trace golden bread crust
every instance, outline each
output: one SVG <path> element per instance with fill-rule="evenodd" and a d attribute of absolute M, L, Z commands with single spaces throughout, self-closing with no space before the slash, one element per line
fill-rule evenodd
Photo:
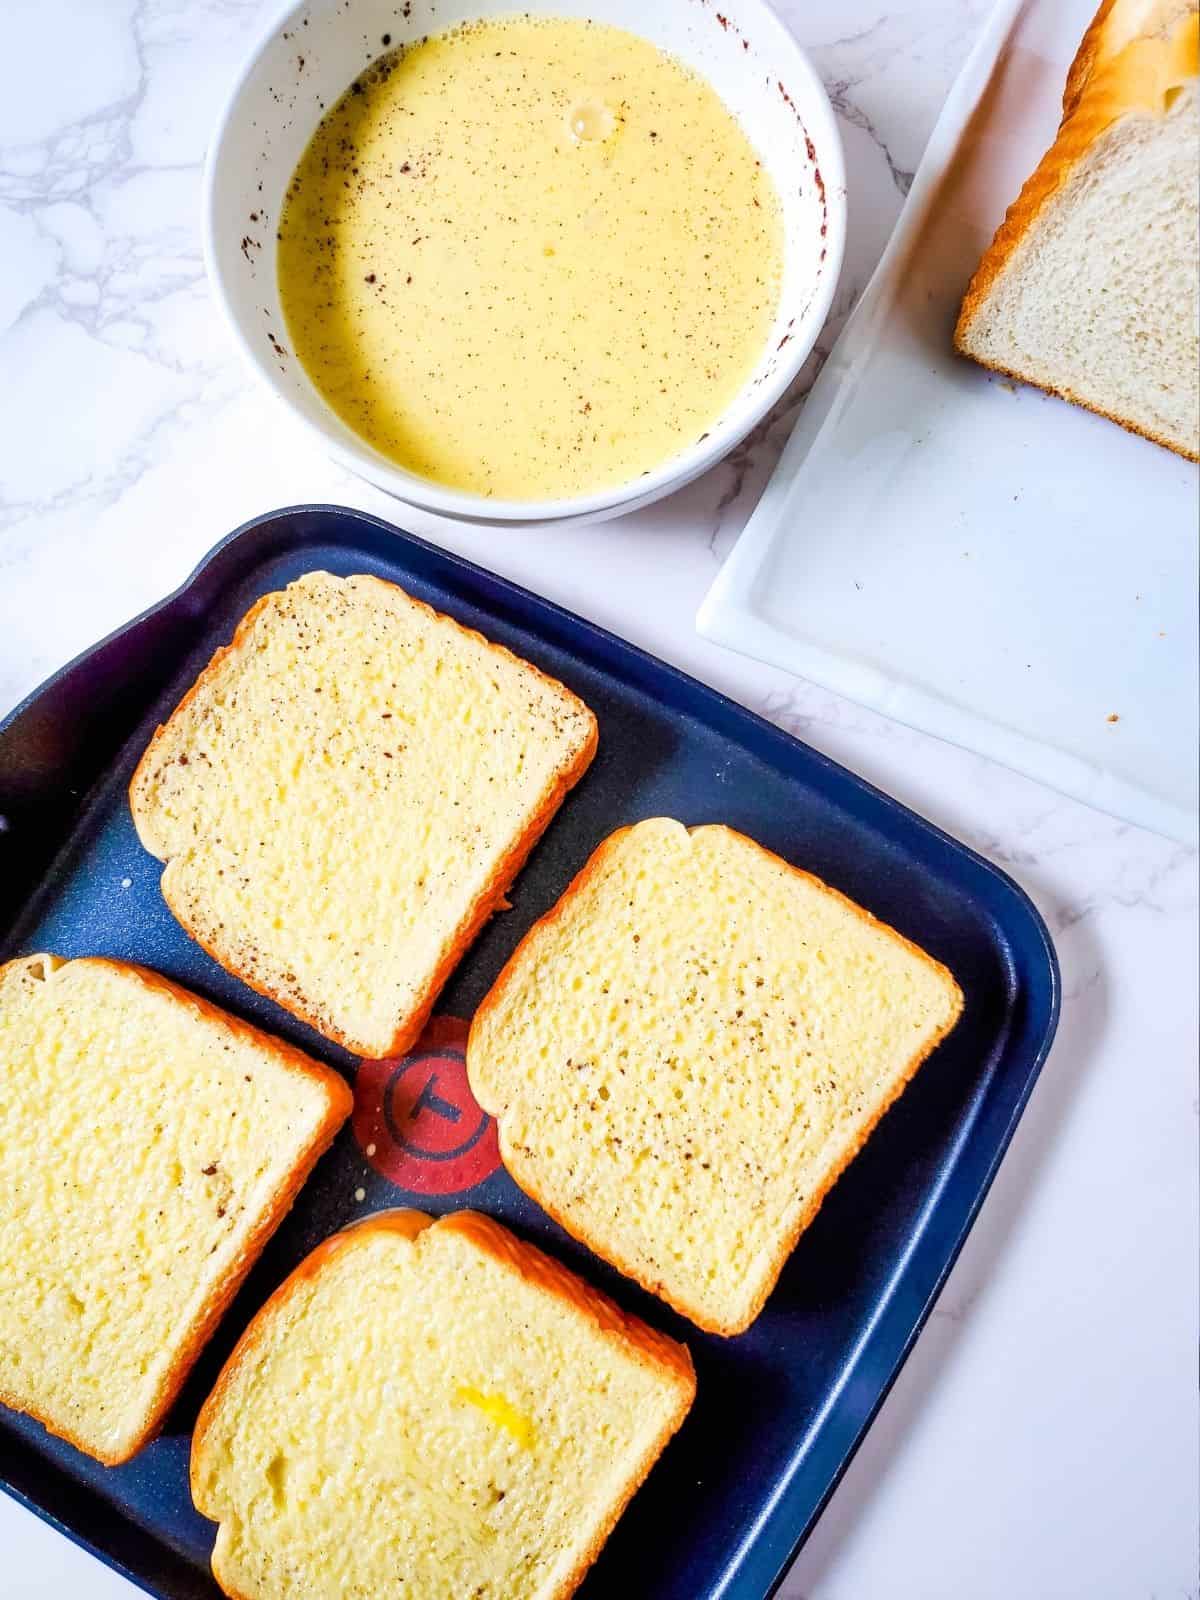
<path fill-rule="evenodd" d="M 1194 11 L 1180 26 L 1171 40 L 1144 35 L 1132 41 L 1122 23 L 1122 0 L 1103 0 L 1079 47 L 1068 74 L 1063 97 L 1063 114 L 1056 138 L 1011 205 L 974 274 L 963 299 L 954 334 L 955 348 L 981 365 L 1022 382 L 1035 382 L 1026 375 L 980 356 L 969 346 L 971 325 L 1007 266 L 1044 208 L 1066 182 L 1094 144 L 1120 117 L 1147 106 L 1147 98 L 1163 75 L 1195 75 L 1196 40 L 1200 33 L 1200 13 Z M 1200 459 L 1194 450 L 1082 398 L 1066 387 L 1037 381 L 1034 386 L 1100 415 L 1193 461 Z"/>
<path fill-rule="evenodd" d="M 171 911 L 188 934 L 215 961 L 252 989 L 346 1050 L 369 1059 L 404 1055 L 417 1042 L 443 987 L 490 917 L 505 906 L 507 891 L 568 794 L 589 768 L 598 747 L 598 723 L 590 708 L 562 684 L 511 651 L 411 595 L 401 587 L 370 575 L 356 575 L 355 581 L 400 594 L 409 605 L 511 661 L 546 684 L 587 719 L 589 735 L 568 766 L 559 770 L 540 798 L 530 822 L 502 856 L 455 937 L 446 944 L 421 993 L 383 1049 L 348 1036 L 330 1020 L 250 969 L 234 962 L 196 927 L 173 895 L 166 871 L 162 879 L 162 893 Z M 169 866 L 167 848 L 154 832 L 150 799 L 162 745 L 176 720 L 209 686 L 228 658 L 241 653 L 260 615 L 276 597 L 278 590 L 261 597 L 241 619 L 229 644 L 218 649 L 165 724 L 159 726 L 139 762 L 128 788 L 134 826 L 145 849 Z"/>
<path fill-rule="evenodd" d="M 694 1367 L 688 1349 L 621 1311 L 614 1302 L 534 1246 L 520 1239 L 491 1218 L 468 1209 L 435 1219 L 420 1211 L 404 1209 L 374 1213 L 325 1240 L 289 1275 L 254 1316 L 229 1357 L 199 1415 L 193 1435 L 190 1463 L 191 1494 L 199 1512 L 219 1521 L 215 1509 L 206 1509 L 199 1482 L 199 1469 L 210 1429 L 240 1363 L 253 1359 L 271 1315 L 286 1306 L 298 1286 L 315 1278 L 332 1260 L 373 1233 L 394 1232 L 412 1240 L 431 1226 L 456 1232 L 546 1294 L 567 1302 L 574 1310 L 620 1340 L 634 1359 L 668 1377 L 678 1392 L 679 1404 L 665 1428 L 653 1441 L 629 1477 L 624 1494 L 570 1572 L 539 1600 L 569 1600 L 600 1552 L 621 1514 L 691 1407 L 696 1388 Z M 219 1543 L 213 1559 L 214 1577 L 231 1600 L 253 1600 L 237 1591 L 218 1568 Z"/>
<path fill-rule="evenodd" d="M 1101 4 L 1085 32 L 1068 71 L 1062 102 L 1062 123 L 1073 115 L 1098 64 L 1107 53 L 1107 41 L 1109 33 L 1109 17 L 1119 0 L 1101 0 Z"/>
<path fill-rule="evenodd" d="M 523 937 L 475 1013 L 468 1039 L 466 1056 L 469 1082 L 477 1102 L 497 1120 L 503 1164 L 520 1187 L 567 1232 L 704 1331 L 726 1337 L 743 1333 L 759 1315 L 786 1261 L 833 1186 L 923 1062 L 956 1025 L 963 1007 L 963 994 L 950 971 L 902 935 L 836 889 L 725 825 L 709 824 L 704 827 L 727 834 L 765 855 L 772 863 L 834 897 L 866 925 L 884 929 L 915 957 L 940 975 L 952 988 L 958 1002 L 945 1026 L 905 1064 L 854 1145 L 846 1149 L 824 1175 L 824 1181 L 790 1221 L 767 1260 L 758 1289 L 746 1313 L 714 1319 L 701 1308 L 677 1297 L 614 1250 L 603 1249 L 540 1188 L 536 1173 L 529 1170 L 521 1152 L 510 1145 L 505 1133 L 504 1108 L 472 1068 L 472 1042 L 477 1046 L 482 1023 L 497 1005 L 539 932 L 556 924 L 637 824 L 619 829 L 602 842 L 556 903 Z M 691 827 L 689 836 L 701 830 Z"/>
<path fill-rule="evenodd" d="M 288 1180 L 247 1237 L 236 1258 L 199 1313 L 176 1363 L 163 1376 L 142 1430 L 126 1448 L 116 1453 L 99 1453 L 67 1429 L 0 1390 L 0 1403 L 35 1417 L 46 1429 L 107 1466 L 123 1465 L 157 1435 L 190 1370 L 267 1243 L 284 1218 L 321 1155 L 325 1153 L 353 1108 L 353 1094 L 344 1079 L 333 1069 L 313 1060 L 291 1045 L 261 1031 L 147 968 L 107 957 L 82 957 L 68 963 L 51 955 L 19 958 L 0 967 L 0 973 L 33 960 L 48 962 L 52 973 L 67 964 L 106 968 L 141 982 L 147 989 L 168 996 L 205 1021 L 273 1056 L 281 1067 L 307 1075 L 327 1093 L 328 1107 L 325 1116 L 295 1163 Z"/>

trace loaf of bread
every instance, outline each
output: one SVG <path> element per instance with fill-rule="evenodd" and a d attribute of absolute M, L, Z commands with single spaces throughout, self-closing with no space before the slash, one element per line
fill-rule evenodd
<path fill-rule="evenodd" d="M 696 1384 L 687 1350 L 626 1315 L 572 1274 L 486 1217 L 466 1211 L 435 1222 L 417 1211 L 379 1213 L 327 1241 L 287 1280 L 251 1323 L 203 1408 L 193 1438 L 191 1484 L 197 1509 L 219 1523 L 212 1568 L 223 1590 L 240 1600 L 562 1600 L 573 1592 L 630 1498 L 689 1409 Z"/>
<path fill-rule="evenodd" d="M 179 921 L 224 967 L 346 1048 L 373 1059 L 402 1053 L 415 1041 L 442 985 L 505 891 L 596 748 L 596 719 L 573 694 L 535 668 L 380 579 L 313 572 L 256 604 L 153 740 L 134 775 L 130 795 L 135 826 L 145 847 L 164 862 L 162 892 Z"/>
<path fill-rule="evenodd" d="M 725 826 L 686 827 L 657 818 L 620 831 L 603 843 L 557 905 L 527 934 L 475 1016 L 468 1042 L 468 1071 L 475 1098 L 497 1118 L 502 1158 L 515 1181 L 577 1238 L 709 1332 L 737 1334 L 757 1316 L 787 1257 L 828 1190 L 930 1051 L 955 1024 L 963 999 L 947 969 L 841 895 Z"/>
<path fill-rule="evenodd" d="M 1081 45 L 1068 78 L 1058 136 L 1010 209 L 969 286 L 954 337 L 961 352 L 990 367 L 1097 411 L 1193 460 L 1200 459 L 1200 18 L 1195 0 L 1104 0 Z"/>
<path fill-rule="evenodd" d="M 351 1094 L 339 1075 L 149 972 L 104 959 L 61 960 L 43 953 L 7 963 L 0 975 L 0 1402 L 37 1416 L 49 1429 L 109 1465 L 124 1461 L 155 1433 L 207 1337 L 316 1161 L 351 1110 Z"/>

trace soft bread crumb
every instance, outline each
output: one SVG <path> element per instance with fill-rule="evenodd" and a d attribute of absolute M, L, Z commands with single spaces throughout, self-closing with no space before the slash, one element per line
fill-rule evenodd
<path fill-rule="evenodd" d="M 320 1247 L 281 1288 L 248 1328 L 201 1413 L 192 1443 L 192 1494 L 200 1511 L 220 1522 L 212 1565 L 222 1588 L 244 1600 L 485 1600 L 564 1600 L 576 1587 L 626 1503 L 684 1417 L 694 1396 L 694 1375 L 687 1351 L 629 1317 L 553 1261 L 485 1218 L 466 1211 L 434 1223 L 420 1213 L 398 1211 L 366 1219 Z"/>
<path fill-rule="evenodd" d="M 0 966 L 0 1401 L 38 1416 L 50 1429 L 107 1463 L 125 1460 L 155 1431 L 210 1330 L 310 1169 L 351 1109 L 350 1092 L 338 1075 L 149 973 L 104 959 L 61 960 L 43 953 Z"/>
<path fill-rule="evenodd" d="M 985 365 L 1080 403 L 1195 460 L 1200 457 L 1200 91 L 1197 79 L 1200 25 L 1194 0 L 1108 0 L 1097 15 L 1072 68 L 1059 135 L 1005 218 L 967 291 L 956 333 L 957 348 Z"/>
<path fill-rule="evenodd" d="M 946 969 L 837 893 L 728 828 L 655 819 L 618 832 L 602 845 L 556 907 L 527 935 L 476 1015 L 468 1043 L 468 1072 L 475 1097 L 498 1120 L 502 1158 L 514 1179 L 579 1239 L 704 1328 L 725 1334 L 741 1331 L 757 1315 L 786 1257 L 830 1186 L 926 1055 L 955 1023 L 963 1002 Z"/>
<path fill-rule="evenodd" d="M 414 1042 L 440 988 L 595 751 L 596 719 L 573 694 L 520 659 L 377 578 L 314 572 L 259 601 L 153 740 L 130 785 L 134 820 L 144 846 L 165 862 L 162 891 L 183 926 L 229 970 L 351 1050 L 374 1058 L 401 1053 Z"/>

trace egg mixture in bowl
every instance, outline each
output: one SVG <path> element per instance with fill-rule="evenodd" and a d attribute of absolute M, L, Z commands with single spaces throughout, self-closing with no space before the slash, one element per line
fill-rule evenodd
<path fill-rule="evenodd" d="M 639 13 L 631 4 L 495 13 L 350 0 L 337 7 L 312 0 L 274 30 L 234 94 L 209 164 L 207 245 L 214 282 L 255 364 L 347 464 L 414 504 L 464 515 L 514 520 L 604 513 L 648 500 L 699 472 L 742 435 L 783 389 L 814 339 L 832 292 L 841 240 L 840 159 L 826 101 L 793 46 L 790 85 L 738 20 L 684 0 Z M 814 106 L 823 149 L 813 140 L 792 86 Z M 757 7 L 751 15 L 777 45 L 780 25 Z"/>
<path fill-rule="evenodd" d="M 555 499 L 619 484 L 659 465 L 699 438 L 737 394 L 761 355 L 778 306 L 783 254 L 781 212 L 775 188 L 739 125 L 709 84 L 646 41 L 624 30 L 563 18 L 516 16 L 466 25 L 402 48 L 373 64 L 324 118 L 296 170 L 279 221 L 278 275 L 287 336 L 308 375 L 339 417 L 389 461 L 433 481 L 493 498 Z"/>

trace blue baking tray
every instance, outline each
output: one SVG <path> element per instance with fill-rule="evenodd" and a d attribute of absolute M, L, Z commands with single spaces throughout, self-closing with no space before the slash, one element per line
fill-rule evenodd
<path fill-rule="evenodd" d="M 1054 1035 L 1060 994 L 1056 959 L 1045 927 L 1024 892 L 994 866 L 822 755 L 642 651 L 492 574 L 359 512 L 313 505 L 257 517 L 218 545 L 179 591 L 57 673 L 0 726 L 0 953 L 106 954 L 147 964 L 358 1077 L 356 1115 L 320 1164 L 200 1360 L 161 1437 L 125 1467 L 106 1470 L 27 1419 L 0 1408 L 0 1477 L 6 1490 L 152 1594 L 194 1600 L 218 1594 L 207 1568 L 214 1527 L 193 1510 L 186 1485 L 189 1433 L 198 1407 L 247 1318 L 296 1263 L 327 1234 L 371 1209 L 408 1203 L 438 1212 L 468 1204 L 496 1216 L 577 1268 L 628 1308 L 690 1344 L 698 1371 L 698 1398 L 689 1419 L 633 1502 L 580 1593 L 589 1600 L 618 1595 L 647 1600 L 760 1600 L 772 1594 L 864 1434 L 923 1323 L 986 1193 Z M 468 1019 L 520 936 L 550 906 L 597 843 L 618 826 L 661 813 L 691 824 L 725 821 L 841 889 L 949 965 L 966 993 L 965 1013 L 826 1200 L 753 1328 L 731 1341 L 701 1334 L 572 1241 L 486 1159 L 461 1156 L 462 1147 L 486 1137 L 453 1087 L 453 1045 L 442 1047 L 442 1088 L 426 1103 L 462 1124 L 462 1139 L 435 1124 L 430 1160 L 451 1158 L 434 1183 L 475 1183 L 448 1197 L 397 1187 L 394 1176 L 423 1188 L 431 1166 L 414 1165 L 388 1095 L 421 1078 L 422 1066 L 360 1072 L 356 1062 L 227 974 L 180 930 L 159 895 L 159 865 L 138 846 L 125 788 L 150 735 L 255 598 L 313 569 L 379 574 L 511 648 L 570 685 L 597 713 L 600 753 L 517 879 L 511 911 L 492 920 L 451 979 L 438 1012 Z M 379 1137 L 398 1161 L 380 1166 Z"/>

